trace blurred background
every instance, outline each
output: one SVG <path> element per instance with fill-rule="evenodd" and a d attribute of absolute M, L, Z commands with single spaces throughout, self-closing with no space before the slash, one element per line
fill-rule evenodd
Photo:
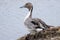
<path fill-rule="evenodd" d="M 33 9 L 34 7 L 33 12 L 33 18 L 39 18 L 43 20 L 46 24 L 56 26 L 60 26 L 60 0 L 0 0 L 0 40 L 16 40 L 16 39 L 25 35 L 29 33 L 29 32 L 24 25 L 23 21 L 24 23 L 24 19 L 26 15 L 28 12 L 28 10 L 27 9 L 23 9 L 22 7 L 22 9 L 18 7 L 20 7 L 23 6 L 25 3 L 30 2 L 33 4 Z"/>

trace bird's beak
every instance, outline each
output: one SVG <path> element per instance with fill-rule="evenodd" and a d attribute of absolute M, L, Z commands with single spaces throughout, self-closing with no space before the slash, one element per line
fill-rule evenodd
<path fill-rule="evenodd" d="M 23 7 L 19 7 L 21 8 L 25 8 L 25 6 L 21 6 Z"/>

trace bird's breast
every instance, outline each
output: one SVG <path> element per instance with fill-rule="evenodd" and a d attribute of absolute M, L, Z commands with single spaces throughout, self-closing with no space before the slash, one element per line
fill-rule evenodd
<path fill-rule="evenodd" d="M 24 20 L 24 24 L 27 25 L 31 24 L 31 18 L 28 18 Z"/>
<path fill-rule="evenodd" d="M 27 18 L 29 19 L 24 20 L 24 23 L 27 28 L 32 29 L 33 29 L 33 25 L 34 26 L 31 22 L 32 19 Z"/>

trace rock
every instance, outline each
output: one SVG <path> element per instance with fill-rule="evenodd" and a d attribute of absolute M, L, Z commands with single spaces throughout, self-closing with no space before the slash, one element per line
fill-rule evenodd
<path fill-rule="evenodd" d="M 43 30 L 34 34 L 30 34 L 30 33 L 22 37 L 17 39 L 18 40 L 60 40 L 60 26 L 58 27 L 52 27 L 45 30 Z"/>

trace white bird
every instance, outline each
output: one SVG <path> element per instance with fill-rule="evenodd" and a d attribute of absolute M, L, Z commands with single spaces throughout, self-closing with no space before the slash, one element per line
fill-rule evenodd
<path fill-rule="evenodd" d="M 37 32 L 37 29 L 44 29 L 42 30 L 52 27 L 50 26 L 45 23 L 45 22 L 38 18 L 32 18 L 32 15 L 33 7 L 32 3 L 29 2 L 27 3 L 23 6 L 19 8 L 26 8 L 30 11 L 29 12 L 25 18 L 24 21 L 24 23 L 27 27 L 30 32 Z"/>

